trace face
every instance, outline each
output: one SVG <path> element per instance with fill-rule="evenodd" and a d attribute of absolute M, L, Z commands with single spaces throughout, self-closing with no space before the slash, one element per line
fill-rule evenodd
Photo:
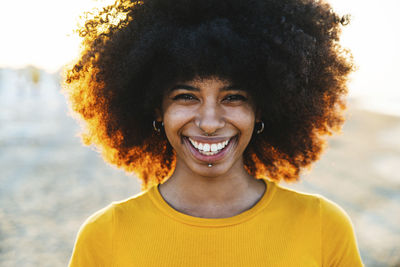
<path fill-rule="evenodd" d="M 177 160 L 176 170 L 182 169 L 201 176 L 216 176 L 225 175 L 232 171 L 243 170 L 243 153 L 250 141 L 253 132 L 255 121 L 255 109 L 249 94 L 245 91 L 232 86 L 229 82 L 215 78 L 200 79 L 178 84 L 164 94 L 161 114 L 159 119 L 163 121 L 166 135 L 170 143 L 176 152 Z"/>

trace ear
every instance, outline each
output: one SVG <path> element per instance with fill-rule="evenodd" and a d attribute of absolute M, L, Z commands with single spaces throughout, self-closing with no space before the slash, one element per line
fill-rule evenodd
<path fill-rule="evenodd" d="M 156 109 L 155 110 L 155 120 L 159 122 L 162 122 L 163 120 L 163 118 L 161 110 L 158 108 Z"/>

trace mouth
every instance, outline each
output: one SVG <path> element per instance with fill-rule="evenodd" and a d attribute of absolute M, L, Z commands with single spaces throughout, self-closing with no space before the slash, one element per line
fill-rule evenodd
<path fill-rule="evenodd" d="M 224 157 L 233 145 L 235 139 L 236 141 L 237 136 L 233 136 L 224 140 L 218 140 L 218 142 L 212 141 L 201 141 L 188 137 L 184 137 L 185 143 L 189 146 L 189 150 L 191 151 L 195 158 L 201 161 L 204 161 L 208 163 L 212 163 L 219 160 Z"/>

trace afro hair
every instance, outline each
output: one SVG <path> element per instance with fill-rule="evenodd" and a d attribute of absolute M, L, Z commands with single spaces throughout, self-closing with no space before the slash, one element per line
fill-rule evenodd
<path fill-rule="evenodd" d="M 64 70 L 64 92 L 69 100 L 71 109 L 83 123 L 82 136 L 85 144 L 96 146 L 106 161 L 138 176 L 142 181 L 142 189 L 164 181 L 170 176 L 176 163 L 175 154 L 164 133 L 154 131 L 152 123 L 155 118 L 155 110 L 160 108 L 164 92 L 179 81 L 189 81 L 199 77 L 215 76 L 229 81 L 236 86 L 248 91 L 255 100 L 257 111 L 266 127 L 262 134 L 254 135 L 244 153 L 244 162 L 246 170 L 255 177 L 268 177 L 275 180 L 297 181 L 302 169 L 308 167 L 319 158 L 325 146 L 324 136 L 340 131 L 344 120 L 345 100 L 348 76 L 354 69 L 351 53 L 338 43 L 342 26 L 348 23 L 348 16 L 339 17 L 325 1 L 307 0 L 149 0 L 138 1 L 117 0 L 114 4 L 92 13 L 87 13 L 85 23 L 77 30 L 82 39 L 82 49 L 79 58 Z"/>

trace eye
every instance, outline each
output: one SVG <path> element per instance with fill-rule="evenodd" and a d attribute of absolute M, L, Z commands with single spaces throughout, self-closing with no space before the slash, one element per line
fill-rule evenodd
<path fill-rule="evenodd" d="M 232 102 L 247 101 L 247 97 L 244 96 L 239 94 L 235 94 L 233 95 L 229 95 L 224 98 L 223 101 Z"/>
<path fill-rule="evenodd" d="M 177 95 L 172 98 L 173 100 L 177 100 L 190 101 L 198 99 L 193 95 L 191 94 L 179 94 Z"/>

